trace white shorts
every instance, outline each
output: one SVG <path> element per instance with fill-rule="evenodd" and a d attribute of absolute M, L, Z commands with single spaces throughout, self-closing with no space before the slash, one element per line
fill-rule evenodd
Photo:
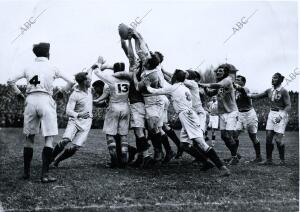
<path fill-rule="evenodd" d="M 92 119 L 90 118 L 86 119 L 81 119 L 80 122 L 81 126 L 80 127 L 77 121 L 73 119 L 69 119 L 68 124 L 64 133 L 63 138 L 66 138 L 70 140 L 74 144 L 78 146 L 83 146 L 83 145 L 87 139 L 92 123 Z"/>
<path fill-rule="evenodd" d="M 238 115 L 238 111 L 231 111 L 233 112 L 221 114 L 220 117 L 220 130 L 236 130 L 236 127 Z"/>
<path fill-rule="evenodd" d="M 219 116 L 217 115 L 210 115 L 209 118 L 209 122 L 208 126 L 213 129 L 218 129 L 219 125 Z"/>
<path fill-rule="evenodd" d="M 129 105 L 126 101 L 121 103 L 110 103 L 106 113 L 105 118 L 103 129 L 103 133 L 110 135 L 117 135 L 115 134 L 124 135 L 128 135 L 129 127 L 130 116 Z"/>
<path fill-rule="evenodd" d="M 182 141 L 183 142 L 187 140 L 187 139 L 190 140 L 196 138 L 203 137 L 203 132 L 200 125 L 200 121 L 198 116 L 197 115 L 194 110 L 187 110 L 179 113 L 179 118 L 182 125 L 182 128 L 180 136 Z"/>
<path fill-rule="evenodd" d="M 163 116 L 165 102 L 163 100 L 161 96 L 153 96 L 149 97 L 144 97 L 145 105 L 146 115 L 146 119 L 148 119 L 152 117 L 157 118 L 158 118 L 158 122 L 157 126 L 160 127 L 162 127 L 163 126 L 161 122 L 159 120 L 161 119 L 159 118 Z"/>
<path fill-rule="evenodd" d="M 288 120 L 288 114 L 284 113 L 284 111 L 282 110 L 278 111 L 270 111 L 268 117 L 267 121 L 266 130 L 271 130 L 277 133 L 284 134 L 286 126 L 287 126 Z M 275 118 L 279 116 L 280 115 L 282 116 L 282 114 L 286 114 L 282 117 L 282 120 L 278 123 L 275 123 Z"/>
<path fill-rule="evenodd" d="M 57 116 L 56 109 L 56 103 L 51 96 L 45 93 L 39 92 L 35 92 L 37 93 L 32 93 L 28 95 L 25 101 L 24 120 L 24 127 L 23 132 L 27 135 L 34 135 L 39 133 L 39 129 L 41 124 L 42 134 L 44 136 L 53 136 L 58 134 Z"/>
<path fill-rule="evenodd" d="M 130 104 L 130 127 L 133 128 L 145 128 L 145 120 L 146 114 L 145 107 L 144 103 L 140 102 L 136 102 L 138 103 Z"/>
<path fill-rule="evenodd" d="M 236 127 L 237 128 L 235 129 L 240 131 L 246 129 L 250 133 L 257 133 L 258 127 L 258 120 L 257 115 L 254 109 L 252 109 L 247 112 L 238 112 L 238 119 Z"/>
<path fill-rule="evenodd" d="M 160 118 L 158 126 L 161 126 L 159 127 L 163 126 L 163 123 L 167 123 L 168 121 L 168 108 L 170 104 L 170 103 L 169 99 L 165 96 L 161 96 L 164 98 L 162 98 L 164 102 L 164 106 L 162 116 Z"/>
<path fill-rule="evenodd" d="M 207 127 L 206 126 L 206 113 L 204 109 L 200 106 L 201 107 L 196 107 L 198 108 L 194 109 L 199 118 L 200 124 L 200 126 L 203 132 L 205 132 Z"/>

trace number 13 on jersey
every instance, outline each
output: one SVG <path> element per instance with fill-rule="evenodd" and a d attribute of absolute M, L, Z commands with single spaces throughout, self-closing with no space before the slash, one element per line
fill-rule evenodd
<path fill-rule="evenodd" d="M 115 83 L 116 94 L 120 95 L 125 94 L 127 94 L 129 91 L 129 84 L 123 83 L 117 83 L 116 85 Z"/>

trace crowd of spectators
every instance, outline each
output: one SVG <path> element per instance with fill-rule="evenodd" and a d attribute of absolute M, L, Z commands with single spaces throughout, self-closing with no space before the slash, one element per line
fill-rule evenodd
<path fill-rule="evenodd" d="M 10 90 L 6 85 L 0 85 L 0 127 L 23 127 L 23 122 L 24 100 L 17 98 Z M 289 93 L 291 98 L 292 108 L 289 114 L 289 121 L 286 129 L 289 131 L 295 131 L 299 129 L 298 104 L 298 92 L 294 92 L 290 91 Z M 266 122 L 269 111 L 269 100 L 266 98 L 262 99 L 253 101 L 253 104 L 258 116 L 259 122 L 259 130 L 265 130 Z M 57 105 L 58 124 L 60 128 L 65 128 L 67 124 L 68 118 L 65 112 L 66 106 L 68 99 L 68 95 L 64 95 L 59 97 L 55 97 Z M 102 128 L 104 120 L 106 109 L 94 107 L 93 114 L 94 117 L 93 120 L 92 128 Z M 173 108 L 171 106 L 169 112 L 170 118 L 174 113 Z M 25 86 L 20 86 L 21 91 L 25 93 Z M 173 126 L 179 126 L 177 123 Z"/>

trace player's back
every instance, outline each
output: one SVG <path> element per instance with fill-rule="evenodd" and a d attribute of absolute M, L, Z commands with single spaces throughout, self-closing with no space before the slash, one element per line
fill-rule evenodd
<path fill-rule="evenodd" d="M 176 113 L 179 113 L 185 110 L 189 110 L 192 109 L 192 100 L 190 90 L 182 83 L 176 83 L 171 86 L 172 91 L 171 96 L 172 94 L 172 99 L 174 110 L 175 108 Z"/>
<path fill-rule="evenodd" d="M 128 80 L 119 79 L 115 77 L 112 76 L 111 78 L 111 82 L 112 83 L 108 84 L 110 93 L 110 102 L 115 103 L 124 102 L 128 102 L 128 97 L 129 93 L 130 83 Z"/>
<path fill-rule="evenodd" d="M 27 86 L 26 91 L 29 95 L 29 93 L 38 92 L 44 92 L 49 94 L 52 95 L 53 91 L 53 81 L 57 78 L 59 77 L 58 70 L 56 67 L 52 66 L 48 59 L 43 57 L 37 57 L 34 62 L 24 69 L 24 74 L 27 81 Z"/>

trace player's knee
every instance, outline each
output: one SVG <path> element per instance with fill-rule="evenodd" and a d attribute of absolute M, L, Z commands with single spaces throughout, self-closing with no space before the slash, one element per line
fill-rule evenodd
<path fill-rule="evenodd" d="M 162 127 L 162 128 L 165 132 L 170 130 L 171 129 L 167 123 L 164 123 Z"/>
<path fill-rule="evenodd" d="M 280 134 L 275 134 L 274 138 L 275 142 L 279 145 L 283 145 L 283 141 L 282 143 L 283 139 L 282 140 L 283 136 Z"/>
<path fill-rule="evenodd" d="M 70 142 L 71 142 L 71 140 L 67 138 L 64 138 L 58 143 L 59 147 L 63 148 L 64 147 Z"/>

